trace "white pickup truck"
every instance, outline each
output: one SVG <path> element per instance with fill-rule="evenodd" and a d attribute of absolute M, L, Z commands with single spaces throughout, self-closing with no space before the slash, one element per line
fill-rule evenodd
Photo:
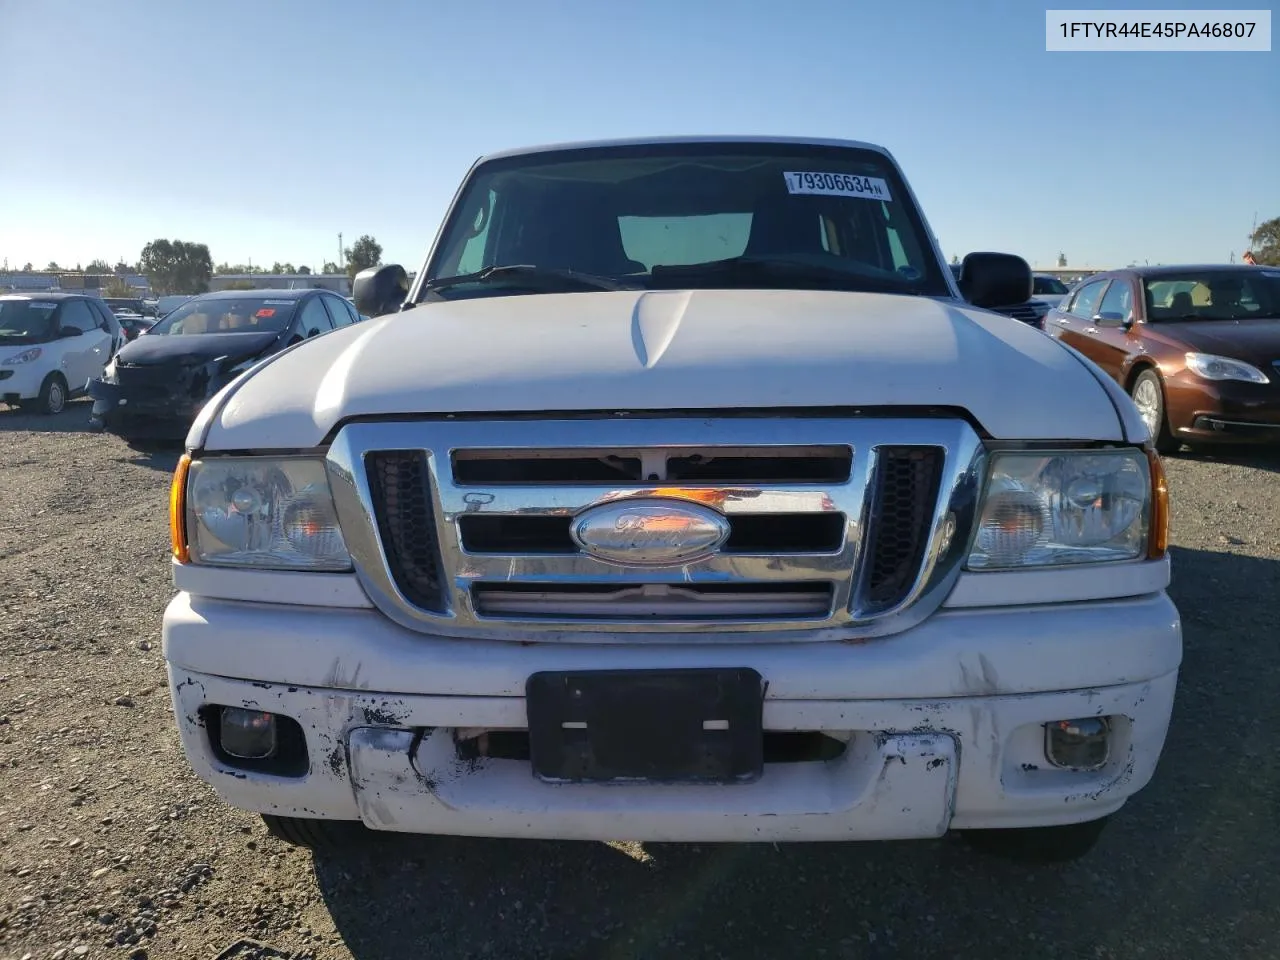
<path fill-rule="evenodd" d="M 1026 325 L 982 308 L 1028 299 L 1032 276 L 1021 258 L 971 253 L 956 283 L 896 161 L 883 148 L 856 142 L 764 138 L 676 138 L 547 146 L 484 157 L 467 174 L 413 283 L 399 265 L 360 274 L 354 300 L 373 319 L 287 350 L 242 374 L 201 411 L 174 479 L 171 508 L 176 595 L 163 618 L 164 647 L 178 726 L 189 763 L 232 806 L 262 814 L 276 836 L 314 847 L 403 833 L 505 837 L 711 842 L 937 838 L 953 830 L 987 849 L 1022 858 L 1069 859 L 1088 852 L 1106 820 L 1151 779 L 1166 738 L 1182 651 L 1179 615 L 1168 597 L 1167 494 L 1160 462 L 1131 400 L 1084 357 Z"/>

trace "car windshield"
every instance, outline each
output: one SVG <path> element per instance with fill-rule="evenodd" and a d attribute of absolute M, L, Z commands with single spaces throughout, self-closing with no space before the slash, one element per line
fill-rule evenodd
<path fill-rule="evenodd" d="M 1280 270 L 1259 269 L 1239 270 L 1216 270 L 1208 269 L 1175 274 L 1164 274 L 1144 279 L 1144 287 L 1148 319 L 1153 322 L 1239 320 L 1262 318 L 1280 318 Z"/>
<path fill-rule="evenodd" d="M 187 302 L 176 308 L 148 331 L 148 335 L 197 335 L 221 333 L 244 333 L 281 332 L 287 328 L 296 305 L 294 300 L 258 296 L 198 298 Z"/>
<path fill-rule="evenodd" d="M 58 306 L 57 302 L 18 300 L 0 301 L 0 345 L 44 343 L 54 339 L 53 318 Z"/>
<path fill-rule="evenodd" d="M 949 290 L 922 219 L 891 163 L 877 151 L 841 146 L 707 142 L 575 148 L 494 159 L 476 169 L 451 212 L 425 278 L 427 289 L 448 297 L 608 288 L 610 284 L 649 289 L 735 287 L 843 289 L 946 296 Z M 491 271 L 473 282 L 450 280 Z"/>
<path fill-rule="evenodd" d="M 1055 277 L 1043 276 L 1035 276 L 1033 280 L 1033 295 L 1066 295 L 1069 291 L 1065 284 Z"/>

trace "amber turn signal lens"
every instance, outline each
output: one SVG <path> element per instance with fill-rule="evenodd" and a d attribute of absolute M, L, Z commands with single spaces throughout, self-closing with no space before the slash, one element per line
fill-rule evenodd
<path fill-rule="evenodd" d="M 191 461 L 190 454 L 183 454 L 179 461 L 172 480 L 169 503 L 169 515 L 172 551 L 173 557 L 180 563 L 188 563 L 189 557 L 185 525 L 186 484 Z"/>
<path fill-rule="evenodd" d="M 1152 449 L 1147 451 L 1149 461 L 1152 486 L 1152 501 L 1148 548 L 1148 559 L 1162 559 L 1168 550 L 1170 515 L 1167 479 L 1160 455 Z"/>

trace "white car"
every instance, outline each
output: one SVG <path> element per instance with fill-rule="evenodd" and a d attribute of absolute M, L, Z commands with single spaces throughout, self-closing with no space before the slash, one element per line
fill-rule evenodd
<path fill-rule="evenodd" d="M 85 394 L 89 380 L 100 377 L 122 339 L 118 324 L 100 301 L 83 295 L 54 293 L 0 295 L 0 400 L 50 415 L 62 412 L 69 398 Z"/>
<path fill-rule="evenodd" d="M 1166 740 L 1182 651 L 1179 615 L 1168 595 L 1167 494 L 1160 460 L 1133 401 L 1076 350 L 984 308 L 1025 299 L 1032 280 L 1025 259 L 996 253 L 969 254 L 964 302 L 895 159 L 882 147 L 845 141 L 713 137 L 560 145 L 489 156 L 472 167 L 414 284 L 398 265 L 359 274 L 354 301 L 373 319 L 287 349 L 245 371 L 206 404 L 189 432 L 170 498 L 176 592 L 163 617 L 163 646 L 177 725 L 189 764 L 232 806 L 262 814 L 275 835 L 310 846 L 386 832 L 528 838 L 702 842 L 935 838 L 952 830 L 1014 855 L 1063 860 L 1089 851 L 1107 820 L 1151 779 Z"/>

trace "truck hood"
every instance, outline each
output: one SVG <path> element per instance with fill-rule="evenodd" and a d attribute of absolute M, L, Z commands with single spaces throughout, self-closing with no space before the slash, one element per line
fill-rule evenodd
<path fill-rule="evenodd" d="M 883 294 L 778 290 L 696 290 L 514 295 L 432 303 L 348 327 L 286 351 L 233 383 L 193 426 L 188 444 L 213 449 L 303 448 L 319 444 L 344 418 L 449 413 L 932 406 L 964 408 L 995 438 L 1125 440 L 1117 407 L 1087 362 L 1042 333 L 1018 321 L 951 301 Z"/>

